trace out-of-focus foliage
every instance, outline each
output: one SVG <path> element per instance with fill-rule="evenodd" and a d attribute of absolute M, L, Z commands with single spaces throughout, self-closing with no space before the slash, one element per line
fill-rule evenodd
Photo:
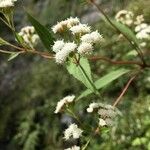
<path fill-rule="evenodd" d="M 63 141 L 61 139 L 65 125 L 63 124 L 64 116 L 58 116 L 54 115 L 56 103 L 59 99 L 68 94 L 76 94 L 81 92 L 84 88 L 80 83 L 69 75 L 67 73 L 63 68 L 50 61 L 44 60 L 39 57 L 29 56 L 25 58 L 20 56 L 13 62 L 8 63 L 0 61 L 0 67 L 2 68 L 0 71 L 0 79 L 1 83 L 0 88 L 0 112 L 1 116 L 0 121 L 0 147 L 4 150 L 62 150 Z M 113 128 L 108 132 L 97 139 L 96 136 L 91 142 L 91 146 L 88 150 L 104 150 L 102 149 L 111 150 L 150 150 L 150 95 L 148 94 L 150 91 L 150 72 L 148 71 L 143 72 L 142 76 L 138 77 L 129 89 L 123 101 L 119 107 L 123 114 L 118 119 L 117 126 Z M 49 27 L 58 21 L 72 15 L 81 17 L 90 11 L 83 2 L 71 0 L 48 0 L 42 1 L 32 1 L 26 2 L 28 8 L 41 22 Z M 111 58 L 122 59 L 126 59 L 130 60 L 135 59 L 134 55 L 128 55 L 133 50 L 125 39 L 120 40 L 114 30 L 109 26 L 107 26 L 102 20 L 94 24 L 95 29 L 96 28 L 103 34 L 105 41 L 101 47 L 97 49 L 97 54 L 105 55 Z M 150 8 L 149 10 L 150 3 L 148 0 L 126 1 L 117 0 L 109 2 L 103 0 L 104 7 L 110 15 L 114 15 L 119 10 L 124 8 L 131 10 L 136 14 L 143 14 L 148 24 L 150 21 Z M 127 80 L 127 78 L 121 78 L 121 81 L 116 81 L 101 91 L 102 95 L 105 96 L 105 100 L 111 102 L 117 97 Z M 92 68 L 95 74 L 94 75 L 95 79 L 96 79 L 106 73 L 104 68 L 110 68 L 108 72 L 117 67 L 115 66 L 110 67 L 110 64 L 99 62 L 95 63 L 91 62 Z M 90 96 L 84 99 L 81 104 L 80 102 L 76 109 L 82 109 L 82 103 L 87 104 L 92 101 L 94 101 L 94 97 Z M 92 122 L 84 113 L 83 120 Z M 111 12 L 107 9 L 114 4 Z M 36 11 L 32 11 L 34 7 Z M 0 58 L 5 59 L 5 56 Z"/>

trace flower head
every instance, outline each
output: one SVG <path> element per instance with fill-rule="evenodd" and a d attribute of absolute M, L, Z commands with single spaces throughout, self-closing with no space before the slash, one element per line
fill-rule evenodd
<path fill-rule="evenodd" d="M 84 43 L 86 42 L 82 43 L 81 44 L 78 48 L 78 53 L 83 54 L 88 54 L 92 52 L 93 51 L 93 47 L 92 44 L 88 43 Z"/>
<path fill-rule="evenodd" d="M 75 145 L 73 147 L 65 149 L 66 150 L 80 150 L 80 147 Z"/>
<path fill-rule="evenodd" d="M 90 26 L 89 26 L 86 24 L 81 24 L 74 26 L 70 28 L 70 30 L 72 33 L 73 34 L 83 34 L 91 32 L 91 30 Z"/>
<path fill-rule="evenodd" d="M 73 124 L 70 125 L 64 132 L 64 138 L 65 140 L 69 140 L 71 137 L 75 139 L 78 139 L 82 134 L 83 130 L 80 129 L 80 127 L 79 129 L 77 125 L 73 123 Z"/>
<path fill-rule="evenodd" d="M 94 32 L 87 34 L 86 34 L 81 37 L 81 41 L 84 42 L 91 43 L 92 44 L 99 43 L 102 39 L 102 35 L 99 34 L 98 31 L 94 31 Z"/>
<path fill-rule="evenodd" d="M 63 40 L 57 40 L 59 41 L 55 41 L 53 47 L 54 48 L 52 48 L 55 53 L 60 52 L 58 51 L 62 50 L 62 48 L 63 48 L 65 44 Z"/>
<path fill-rule="evenodd" d="M 16 0 L 0 0 L 0 8 L 2 8 L 13 7 L 14 6 L 14 2 L 18 1 Z"/>
<path fill-rule="evenodd" d="M 134 14 L 130 11 L 124 10 L 122 10 L 118 12 L 115 17 L 117 21 L 122 23 L 123 24 L 130 26 L 132 25 L 133 21 Z"/>
<path fill-rule="evenodd" d="M 33 47 L 37 44 L 39 40 L 39 36 L 36 34 L 35 29 L 33 26 L 25 26 L 27 27 L 23 27 L 19 33 L 20 37 L 21 35 L 25 43 L 31 47 Z"/>
<path fill-rule="evenodd" d="M 74 101 L 75 97 L 74 95 L 70 95 L 68 96 L 67 96 L 60 100 L 57 104 L 56 109 L 54 113 L 56 114 L 60 112 L 64 106 L 65 105 L 69 103 L 72 103 Z"/>

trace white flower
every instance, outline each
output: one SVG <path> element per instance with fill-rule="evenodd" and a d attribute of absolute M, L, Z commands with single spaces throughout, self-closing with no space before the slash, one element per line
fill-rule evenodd
<path fill-rule="evenodd" d="M 75 50 L 77 46 L 75 43 L 70 43 L 72 42 L 68 43 L 65 43 L 65 44 L 62 49 L 63 50 L 58 51 L 55 56 L 56 63 L 61 64 L 63 64 L 64 63 L 71 52 L 75 51 Z"/>
<path fill-rule="evenodd" d="M 84 43 L 86 42 L 82 43 L 81 44 L 78 48 L 78 53 L 83 54 L 88 54 L 92 52 L 93 51 L 93 47 L 92 44 L 88 43 Z"/>
<path fill-rule="evenodd" d="M 66 150 L 80 150 L 80 147 L 75 145 L 73 147 L 65 149 Z"/>
<path fill-rule="evenodd" d="M 93 110 L 100 107 L 99 103 L 98 103 L 92 102 L 94 103 L 91 103 L 87 109 L 88 114 L 89 113 L 93 112 Z"/>
<path fill-rule="evenodd" d="M 94 32 L 87 34 L 86 34 L 81 37 L 81 41 L 84 42 L 91 43 L 94 44 L 92 43 L 97 43 L 101 41 L 102 40 L 102 36 L 97 32 L 99 31 L 94 31 Z"/>
<path fill-rule="evenodd" d="M 122 10 L 118 12 L 115 17 L 117 21 L 123 23 L 121 24 L 125 24 L 129 26 L 132 25 L 133 21 L 134 14 L 130 11 L 124 10 Z"/>
<path fill-rule="evenodd" d="M 33 26 L 25 26 L 27 27 L 23 27 L 19 33 L 20 37 L 21 35 L 25 43 L 31 47 L 34 47 L 36 44 L 37 46 L 37 44 L 39 40 L 39 36 L 36 34 L 35 29 Z"/>
<path fill-rule="evenodd" d="M 64 138 L 65 140 L 69 140 L 71 137 L 75 139 L 77 139 L 81 136 L 83 131 L 79 128 L 78 127 L 77 125 L 73 123 L 73 124 L 70 125 L 64 132 Z"/>
<path fill-rule="evenodd" d="M 63 99 L 61 100 L 57 103 L 56 109 L 54 113 L 56 114 L 59 113 L 65 104 L 67 102 Z"/>
<path fill-rule="evenodd" d="M 144 16 L 142 15 L 138 15 L 136 18 L 136 22 L 135 20 L 134 24 L 137 25 L 141 24 L 144 20 Z"/>
<path fill-rule="evenodd" d="M 103 126 L 102 127 L 106 125 L 106 123 L 104 119 L 99 118 L 99 126 Z"/>
<path fill-rule="evenodd" d="M 63 40 L 57 40 L 59 41 L 55 41 L 53 47 L 54 48 L 52 48 L 55 53 L 60 52 L 58 51 L 62 50 L 62 48 L 63 48 L 65 44 Z"/>
<path fill-rule="evenodd" d="M 68 28 L 69 29 L 74 26 L 80 23 L 79 19 L 77 17 L 75 18 L 71 17 L 67 19 L 57 23 L 57 24 L 52 27 L 52 31 L 55 33 L 60 33 L 64 31 L 64 30 Z"/>
<path fill-rule="evenodd" d="M 68 96 L 67 96 L 60 100 L 57 104 L 56 109 L 54 113 L 56 114 L 60 112 L 64 106 L 64 105 L 68 103 L 72 103 L 74 101 L 75 97 L 74 95 L 70 95 Z"/>
<path fill-rule="evenodd" d="M 74 101 L 75 97 L 75 95 L 71 95 L 67 96 L 64 98 L 68 103 L 72 103 Z"/>
<path fill-rule="evenodd" d="M 0 8 L 13 7 L 14 6 L 14 2 L 18 0 L 0 0 Z"/>
<path fill-rule="evenodd" d="M 55 33 L 62 32 L 63 31 L 63 27 L 61 23 L 59 21 L 57 24 L 52 27 L 52 31 Z"/>
<path fill-rule="evenodd" d="M 137 32 L 136 37 L 139 39 L 150 39 L 150 25 L 143 23 L 135 27 L 135 31 Z"/>
<path fill-rule="evenodd" d="M 70 28 L 80 23 L 80 21 L 76 16 L 75 18 L 71 17 L 67 19 L 67 27 Z"/>
<path fill-rule="evenodd" d="M 135 32 L 138 32 L 148 27 L 148 24 L 144 23 L 141 24 L 136 26 L 135 28 Z"/>
<path fill-rule="evenodd" d="M 91 31 L 90 26 L 89 26 L 86 24 L 81 24 L 74 26 L 70 28 L 70 29 L 73 35 L 74 34 L 82 34 L 89 33 Z"/>

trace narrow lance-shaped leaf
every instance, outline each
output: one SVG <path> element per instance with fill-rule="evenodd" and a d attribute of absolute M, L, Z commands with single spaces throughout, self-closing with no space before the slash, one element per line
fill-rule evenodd
<path fill-rule="evenodd" d="M 9 61 L 10 61 L 16 58 L 21 52 L 12 52 L 9 57 L 8 60 Z"/>
<path fill-rule="evenodd" d="M 31 23 L 34 27 L 42 42 L 45 47 L 49 50 L 51 50 L 51 46 L 53 45 L 54 39 L 51 34 L 49 30 L 44 26 L 40 23 L 33 17 L 28 13 L 27 14 L 28 18 Z"/>
<path fill-rule="evenodd" d="M 8 45 L 9 43 L 0 37 L 0 46 L 4 45 Z"/>
<path fill-rule="evenodd" d="M 119 33 L 123 33 L 127 38 L 128 36 L 128 38 L 132 43 L 133 41 L 136 45 L 140 45 L 138 44 L 139 42 L 132 30 L 128 27 L 114 20 L 111 20 L 114 25 L 115 27 L 116 25 L 116 28 L 121 32 Z"/>
<path fill-rule="evenodd" d="M 94 83 L 97 89 L 101 89 L 102 88 L 113 81 L 118 78 L 124 74 L 129 72 L 131 70 L 125 69 L 121 68 L 123 69 L 119 69 L 111 72 L 104 76 L 99 79 Z M 81 95 L 77 98 L 80 99 L 89 95 L 90 94 L 92 94 L 92 90 L 91 92 L 88 88 L 87 91 L 86 89 L 83 93 L 82 91 Z"/>
<path fill-rule="evenodd" d="M 81 67 L 80 66 L 72 62 L 68 62 L 67 66 L 66 66 L 69 73 L 74 76 L 74 77 L 80 81 L 89 89 L 91 90 L 89 91 L 93 91 L 94 90 L 90 82 L 93 82 L 91 74 L 91 71 L 89 63 L 87 59 L 86 58 L 82 58 L 81 57 L 80 62 Z M 82 71 L 81 66 L 84 70 L 85 72 L 83 72 L 83 69 Z M 88 80 L 87 78 L 88 76 Z M 86 73 L 86 76 L 85 74 Z"/>

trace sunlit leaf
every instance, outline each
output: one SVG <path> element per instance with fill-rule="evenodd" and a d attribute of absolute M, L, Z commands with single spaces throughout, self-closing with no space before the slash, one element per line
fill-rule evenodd
<path fill-rule="evenodd" d="M 101 89 L 102 88 L 113 81 L 118 78 L 124 74 L 129 72 L 131 70 L 125 69 L 121 68 L 123 69 L 119 69 L 111 72 L 104 76 L 99 79 L 94 83 L 97 89 Z M 86 90 L 83 92 L 81 94 L 78 99 L 85 97 L 92 93 L 92 91 L 91 91 L 87 89 L 88 90 Z"/>
<path fill-rule="evenodd" d="M 69 73 L 74 76 L 74 77 L 80 81 L 89 89 L 91 90 L 89 91 L 93 91 L 93 88 L 90 83 L 91 81 L 92 83 L 93 82 L 92 79 L 90 66 L 88 60 L 86 58 L 82 58 L 81 57 L 80 62 L 81 67 L 78 65 L 72 62 L 68 62 L 67 66 L 66 66 Z M 84 70 L 84 71 L 80 68 L 82 67 Z M 89 80 L 87 79 L 88 76 Z M 87 75 L 87 77 L 85 76 Z M 90 80 L 90 82 L 88 81 Z M 86 72 L 86 75 L 85 74 Z"/>

